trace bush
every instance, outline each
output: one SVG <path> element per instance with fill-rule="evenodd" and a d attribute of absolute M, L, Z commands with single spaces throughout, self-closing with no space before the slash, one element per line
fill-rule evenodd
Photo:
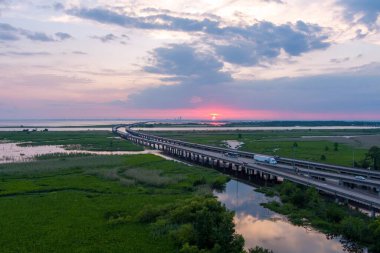
<path fill-rule="evenodd" d="M 338 223 L 344 218 L 345 214 L 345 212 L 338 206 L 333 204 L 329 206 L 326 211 L 326 216 L 327 220 L 334 223 Z"/>
<path fill-rule="evenodd" d="M 163 215 L 167 212 L 170 207 L 171 206 L 147 206 L 141 210 L 137 215 L 137 221 L 145 223 L 149 223 L 155 221 L 158 217 Z"/>
<path fill-rule="evenodd" d="M 341 233 L 345 235 L 348 239 L 359 241 L 361 241 L 366 238 L 370 234 L 368 230 L 367 225 L 362 219 L 356 217 L 348 216 L 341 221 L 340 228 Z M 378 240 L 379 238 L 375 239 Z"/>
<path fill-rule="evenodd" d="M 180 253 L 198 253 L 200 252 L 197 246 L 192 245 L 191 247 L 188 243 L 185 243 L 179 252 Z"/>
<path fill-rule="evenodd" d="M 254 248 L 249 249 L 248 253 L 273 253 L 273 251 L 271 250 L 266 249 L 262 247 L 257 246 Z"/>
<path fill-rule="evenodd" d="M 137 218 L 140 222 L 154 222 L 153 224 L 155 235 L 168 233 L 181 252 L 207 252 L 230 253 L 239 253 L 243 252 L 244 240 L 240 235 L 235 234 L 233 219 L 233 213 L 229 211 L 223 206 L 216 199 L 208 197 L 198 197 L 182 201 L 170 207 L 166 206 L 159 208 L 146 207 L 139 214 Z"/>
<path fill-rule="evenodd" d="M 226 182 L 228 181 L 228 178 L 224 176 L 219 176 L 215 178 L 211 183 L 211 185 L 212 189 L 219 190 L 224 190 Z"/>

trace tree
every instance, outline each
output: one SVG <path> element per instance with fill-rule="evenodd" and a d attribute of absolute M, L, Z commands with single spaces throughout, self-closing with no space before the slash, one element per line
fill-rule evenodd
<path fill-rule="evenodd" d="M 296 142 L 293 143 L 293 148 L 297 148 L 298 147 L 298 143 Z"/>
<path fill-rule="evenodd" d="M 338 151 L 338 145 L 339 145 L 336 141 L 334 144 L 334 151 Z"/>
<path fill-rule="evenodd" d="M 239 140 L 240 139 L 242 138 L 242 134 L 240 132 L 238 135 Z"/>
<path fill-rule="evenodd" d="M 371 222 L 369 226 L 370 231 L 369 234 L 372 235 L 372 240 L 374 243 L 374 245 L 370 247 L 373 252 L 377 252 L 375 250 L 379 251 L 378 250 L 380 249 L 380 240 L 377 239 L 380 238 L 380 218 L 378 217 Z"/>
<path fill-rule="evenodd" d="M 320 160 L 325 161 L 326 159 L 326 157 L 323 153 L 320 158 Z"/>
<path fill-rule="evenodd" d="M 329 147 L 327 146 L 326 145 L 324 150 L 326 151 L 329 151 Z"/>
<path fill-rule="evenodd" d="M 343 235 L 349 239 L 359 241 L 367 238 L 369 234 L 368 225 L 365 221 L 357 217 L 349 216 L 345 217 L 344 217 L 340 224 L 340 230 Z"/>
<path fill-rule="evenodd" d="M 376 170 L 379 170 L 380 168 L 380 148 L 376 146 L 372 146 L 368 151 L 366 154 L 364 159 L 360 161 L 360 166 L 363 168 L 368 168 L 370 167 Z"/>
<path fill-rule="evenodd" d="M 366 155 L 366 159 L 367 157 L 370 161 L 368 162 L 373 165 L 371 166 L 376 170 L 380 169 L 380 148 L 376 146 L 372 146 L 369 150 L 367 154 Z"/>
<path fill-rule="evenodd" d="M 229 210 L 214 198 L 202 197 L 196 197 L 185 201 L 181 201 L 174 205 L 160 208 L 148 209 L 144 212 L 150 214 L 147 219 L 138 218 L 148 216 L 146 215 L 139 215 L 137 220 L 152 223 L 153 230 L 163 233 L 167 232 L 179 250 L 184 253 L 242 253 L 244 246 L 244 238 L 240 235 L 236 234 L 233 221 L 234 213 Z"/>

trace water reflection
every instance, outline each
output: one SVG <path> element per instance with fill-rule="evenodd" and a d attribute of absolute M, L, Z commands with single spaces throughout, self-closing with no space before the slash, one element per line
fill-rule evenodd
<path fill-rule="evenodd" d="M 237 233 L 242 234 L 246 242 L 246 249 L 258 245 L 272 250 L 276 253 L 334 253 L 345 252 L 342 244 L 336 238 L 328 239 L 326 235 L 311 229 L 293 225 L 287 221 L 285 217 L 262 207 L 259 203 L 267 202 L 272 200 L 263 194 L 254 191 L 255 188 L 232 179 L 226 186 L 226 190 L 222 193 L 214 193 L 222 203 L 224 203 L 229 210 L 234 210 L 236 214 L 234 219 Z"/>

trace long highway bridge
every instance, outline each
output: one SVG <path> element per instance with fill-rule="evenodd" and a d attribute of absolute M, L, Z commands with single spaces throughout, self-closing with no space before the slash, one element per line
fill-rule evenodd
<path fill-rule="evenodd" d="M 199 144 L 161 137 L 133 130 L 133 125 L 117 125 L 112 128 L 112 132 L 123 138 L 138 144 L 150 147 L 191 162 L 198 163 L 220 169 L 230 173 L 233 172 L 245 177 L 249 180 L 258 177 L 268 180 L 276 180 L 280 178 L 288 180 L 302 185 L 314 187 L 318 190 L 326 194 L 331 195 L 337 200 L 341 199 L 347 202 L 352 202 L 364 206 L 369 210 L 371 210 L 373 215 L 380 210 L 380 172 L 354 168 L 345 167 L 285 158 L 278 158 L 276 165 L 258 162 L 253 159 L 255 153 L 240 151 L 224 148 Z M 232 152 L 238 154 L 236 158 L 227 154 Z M 125 129 L 125 131 L 118 130 Z"/>

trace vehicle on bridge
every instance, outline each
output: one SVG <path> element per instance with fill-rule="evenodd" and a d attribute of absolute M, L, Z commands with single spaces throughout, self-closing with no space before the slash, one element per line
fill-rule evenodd
<path fill-rule="evenodd" d="M 224 153 L 224 155 L 232 158 L 238 158 L 239 157 L 238 153 L 231 152 L 228 152 Z"/>
<path fill-rule="evenodd" d="M 253 157 L 254 160 L 259 162 L 263 162 L 271 164 L 277 164 L 277 162 L 275 158 L 270 156 L 260 155 L 256 155 L 256 153 Z"/>

